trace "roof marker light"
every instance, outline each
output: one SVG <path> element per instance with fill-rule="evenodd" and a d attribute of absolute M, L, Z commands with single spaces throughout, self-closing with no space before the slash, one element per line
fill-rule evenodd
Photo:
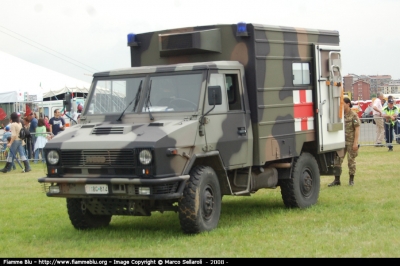
<path fill-rule="evenodd" d="M 136 42 L 136 34 L 132 33 L 129 33 L 127 36 L 127 45 L 130 46 L 140 46 L 140 43 Z"/>
<path fill-rule="evenodd" d="M 247 28 L 247 24 L 244 22 L 241 22 L 237 23 L 237 32 L 236 36 L 248 36 Z"/>

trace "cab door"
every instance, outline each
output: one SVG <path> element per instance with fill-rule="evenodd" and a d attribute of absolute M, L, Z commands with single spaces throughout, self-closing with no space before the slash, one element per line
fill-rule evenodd
<path fill-rule="evenodd" d="M 241 83 L 240 72 L 232 70 L 224 71 L 219 70 L 218 73 L 210 73 L 208 79 L 208 86 L 220 86 L 222 94 L 222 104 L 215 106 L 214 110 L 209 113 L 205 119 L 205 134 L 207 146 L 206 147 L 207 151 L 218 150 L 226 168 L 233 168 L 242 167 L 248 164 L 249 155 L 249 136 L 252 136 L 250 121 L 250 114 L 245 112 L 243 97 L 243 87 Z M 205 96 L 204 113 L 211 109 L 213 106 L 208 104 L 208 90 Z"/>
<path fill-rule="evenodd" d="M 345 144 L 343 109 L 341 104 L 342 84 L 341 61 L 340 46 L 314 45 L 314 55 L 316 75 L 315 75 L 317 107 L 317 123 L 318 131 L 317 135 L 318 141 L 318 152 L 321 153 L 327 151 L 344 148 Z"/>

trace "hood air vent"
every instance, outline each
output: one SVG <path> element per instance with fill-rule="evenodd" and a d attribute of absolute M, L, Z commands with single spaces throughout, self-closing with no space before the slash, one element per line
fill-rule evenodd
<path fill-rule="evenodd" d="M 97 135 L 117 134 L 123 134 L 124 128 L 122 127 L 97 127 L 93 130 L 92 134 Z"/>
<path fill-rule="evenodd" d="M 87 125 L 82 125 L 81 128 L 92 128 L 96 125 L 92 124 L 85 124 Z"/>

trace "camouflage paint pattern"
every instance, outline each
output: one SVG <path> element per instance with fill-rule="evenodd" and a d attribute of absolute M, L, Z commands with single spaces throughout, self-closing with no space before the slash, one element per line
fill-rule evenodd
<path fill-rule="evenodd" d="M 251 120 L 254 140 L 253 153 L 253 165 L 263 165 L 268 162 L 300 155 L 304 142 L 312 142 L 316 139 L 314 130 L 295 132 L 294 127 L 294 113 L 293 90 L 314 90 L 314 82 L 307 86 L 293 86 L 292 62 L 309 62 L 312 70 L 316 68 L 313 64 L 313 57 L 312 44 L 339 45 L 339 35 L 337 31 L 331 31 L 284 27 L 260 25 L 256 24 L 247 24 L 247 36 L 237 36 L 237 25 L 219 25 L 187 28 L 140 34 L 136 35 L 136 40 L 139 46 L 131 46 L 131 61 L 132 67 L 146 65 L 159 65 L 175 63 L 214 61 L 224 60 L 239 61 L 245 68 L 245 87 L 248 95 L 251 114 Z M 160 35 L 165 39 L 169 33 L 175 38 L 178 33 L 187 34 L 193 32 L 216 29 L 221 33 L 221 52 L 200 53 L 199 51 L 190 53 L 190 51 L 183 55 L 177 49 L 175 54 L 163 56 L 158 51 L 161 42 Z M 221 132 L 225 132 L 223 127 Z"/>
<path fill-rule="evenodd" d="M 313 61 L 312 43 L 339 45 L 338 32 L 247 24 L 247 34 L 237 34 L 237 25 L 204 26 L 138 34 L 134 43 L 130 43 L 132 68 L 98 73 L 94 74 L 94 83 L 99 79 L 141 74 L 150 75 L 154 73 L 172 73 L 182 71 L 200 71 L 203 77 L 198 110 L 194 112 L 153 113 L 154 121 L 150 120 L 149 114 L 140 112 L 123 116 L 122 122 L 117 122 L 118 115 L 101 114 L 93 115 L 88 114 L 88 107 L 93 96 L 89 96 L 80 124 L 69 129 L 48 142 L 45 148 L 46 157 L 50 150 L 59 150 L 61 163 L 54 165 L 48 164 L 48 177 L 39 179 L 40 183 L 59 183 L 63 193 L 57 194 L 47 193 L 51 196 L 72 197 L 92 197 L 84 192 L 84 184 L 110 184 L 112 192 L 108 197 L 131 199 L 177 199 L 182 195 L 183 185 L 192 166 L 204 162 L 204 158 L 211 154 L 213 167 L 216 171 L 224 194 L 231 193 L 226 171 L 254 166 L 260 166 L 284 159 L 299 156 L 305 143 L 314 143 L 316 138 L 314 130 L 295 131 L 293 91 L 310 90 L 314 93 L 314 84 L 303 86 L 293 86 L 292 62 L 310 62 L 312 77 Z M 200 134 L 200 119 L 210 108 L 207 102 L 207 89 L 212 74 L 238 73 L 241 110 L 223 113 L 212 112 L 205 117 L 204 135 Z M 150 166 L 138 165 L 137 154 L 142 148 L 151 150 L 154 160 Z M 138 195 L 135 190 L 141 184 L 151 187 L 160 194 Z M 138 109 L 142 110 L 149 83 L 145 80 Z M 172 156 L 168 153 L 168 149 L 177 149 L 177 154 Z M 99 130 L 110 134 L 96 134 Z M 172 184 L 167 189 L 162 187 L 167 184 Z M 125 193 L 119 193 L 123 185 Z M 240 129 L 245 133 L 239 134 Z"/>

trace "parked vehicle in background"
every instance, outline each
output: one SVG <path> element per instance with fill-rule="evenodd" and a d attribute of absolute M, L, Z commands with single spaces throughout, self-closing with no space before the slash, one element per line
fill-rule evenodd
<path fill-rule="evenodd" d="M 364 123 L 364 122 L 369 123 L 374 122 L 373 117 L 373 112 L 372 103 L 371 103 L 367 105 L 367 109 L 366 107 L 364 111 L 362 114 L 361 119 L 362 117 L 361 122 Z"/>

